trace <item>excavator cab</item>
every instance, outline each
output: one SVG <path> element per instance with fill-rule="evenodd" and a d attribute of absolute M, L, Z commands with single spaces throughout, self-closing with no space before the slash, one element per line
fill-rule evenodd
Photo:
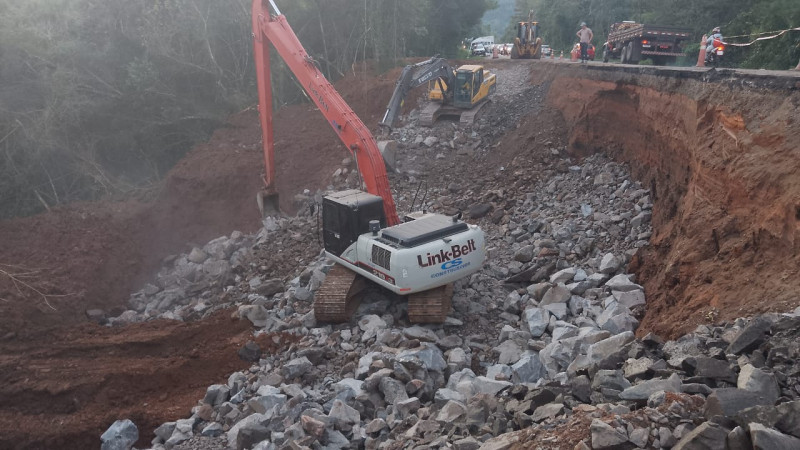
<path fill-rule="evenodd" d="M 461 108 L 470 108 L 486 99 L 495 87 L 496 76 L 484 70 L 483 66 L 475 65 L 463 65 L 457 70 L 455 84 L 455 89 L 453 101 L 454 106 Z"/>

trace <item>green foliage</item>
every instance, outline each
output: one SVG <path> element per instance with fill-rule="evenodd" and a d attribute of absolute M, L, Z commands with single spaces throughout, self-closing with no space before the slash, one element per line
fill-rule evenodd
<path fill-rule="evenodd" d="M 742 36 L 730 39 L 731 42 L 747 42 L 758 37 L 758 33 L 787 29 L 800 26 L 800 11 L 795 0 L 731 0 L 724 2 L 699 2 L 692 0 L 663 0 L 656 2 L 640 0 L 515 0 L 513 16 L 504 36 L 504 40 L 513 39 L 515 22 L 527 19 L 528 11 L 534 10 L 544 41 L 554 49 L 568 51 L 577 41 L 575 34 L 581 21 L 586 21 L 595 34 L 594 43 L 599 50 L 605 41 L 611 24 L 625 20 L 668 26 L 681 26 L 691 28 L 695 33 L 693 40 L 699 41 L 701 36 L 716 26 L 722 27 L 724 36 Z M 748 47 L 728 47 L 726 61 L 730 66 L 750 68 L 784 69 L 793 68 L 800 57 L 800 32 L 792 32 L 777 39 L 760 42 Z M 695 58 L 687 58 L 694 61 L 700 44 L 692 43 L 689 51 L 694 53 Z"/>
<path fill-rule="evenodd" d="M 31 214 L 47 206 L 131 192 L 158 181 L 193 144 L 204 139 L 229 113 L 256 103 L 252 49 L 251 0 L 0 0 L 0 218 Z M 298 37 L 329 78 L 335 79 L 351 71 L 355 63 L 366 59 L 374 61 L 378 67 L 389 67 L 406 56 L 455 55 L 463 33 L 479 25 L 481 16 L 495 0 L 276 0 Z M 306 98 L 280 58 L 272 58 L 274 107 Z"/>

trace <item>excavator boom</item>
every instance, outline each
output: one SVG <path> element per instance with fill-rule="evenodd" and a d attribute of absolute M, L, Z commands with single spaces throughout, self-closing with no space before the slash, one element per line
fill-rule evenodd
<path fill-rule="evenodd" d="M 388 127 L 392 127 L 400 112 L 404 99 L 410 90 L 432 80 L 439 79 L 444 79 L 446 85 L 451 86 L 455 70 L 451 67 L 445 59 L 435 57 L 412 65 L 407 65 L 403 70 L 398 80 L 394 91 L 387 108 L 386 112 L 380 125 Z"/>
<path fill-rule="evenodd" d="M 390 188 L 384 162 L 376 141 L 369 130 L 323 75 L 305 50 L 285 18 L 276 7 L 273 1 L 269 0 L 276 14 L 271 14 L 264 0 L 253 0 L 252 7 L 254 48 L 259 96 L 259 112 L 261 121 L 265 164 L 266 169 L 265 182 L 268 194 L 274 193 L 275 187 L 274 142 L 272 134 L 272 106 L 268 41 L 272 44 L 347 148 L 354 155 L 368 192 L 381 197 L 388 224 L 393 225 L 400 223 Z"/>

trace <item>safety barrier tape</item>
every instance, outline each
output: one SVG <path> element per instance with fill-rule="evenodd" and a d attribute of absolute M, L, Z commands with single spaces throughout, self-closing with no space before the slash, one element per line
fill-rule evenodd
<path fill-rule="evenodd" d="M 726 46 L 727 45 L 738 47 L 746 47 L 752 45 L 758 41 L 767 40 L 773 39 L 779 37 L 788 32 L 793 31 L 800 31 L 800 27 L 796 27 L 780 31 L 770 32 L 766 33 L 777 33 L 770 36 L 764 36 L 757 38 L 751 42 L 745 43 L 737 43 L 725 42 Z M 731 36 L 727 37 L 728 39 L 738 37 L 745 37 L 745 35 L 740 36 Z M 766 34 L 764 33 L 758 33 L 761 34 Z"/>

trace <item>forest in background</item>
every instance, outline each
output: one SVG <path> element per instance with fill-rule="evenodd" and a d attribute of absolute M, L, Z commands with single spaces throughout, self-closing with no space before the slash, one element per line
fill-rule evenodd
<path fill-rule="evenodd" d="M 251 0 L 0 0 L 0 219 L 28 215 L 72 201 L 134 195 L 148 197 L 163 176 L 195 143 L 205 140 L 232 113 L 254 105 L 256 98 L 252 57 Z M 570 49 L 579 23 L 585 19 L 596 33 L 595 44 L 601 46 L 608 26 L 615 21 L 630 20 L 692 27 L 699 35 L 719 24 L 726 36 L 777 30 L 800 25 L 800 11 L 795 0 L 731 0 L 724 5 L 680 0 L 653 2 L 633 0 L 275 0 L 305 47 L 332 81 L 339 78 L 363 60 L 380 71 L 401 63 L 402 58 L 438 54 L 457 57 L 462 39 L 491 30 L 500 40 L 510 41 L 514 22 L 534 9 L 546 42 L 556 49 Z M 796 32 L 774 40 L 729 53 L 732 63 L 742 67 L 791 68 L 800 56 L 800 33 Z M 278 58 L 273 58 L 273 108 L 305 100 L 304 94 Z M 513 8 L 515 17 L 505 28 L 505 40 L 498 24 L 509 14 L 497 8 Z M 493 23 L 481 24 L 482 16 Z"/>
<path fill-rule="evenodd" d="M 195 143 L 205 140 L 230 114 L 255 104 L 257 96 L 252 56 L 251 0 L 0 0 L 0 219 L 28 215 L 72 201 L 134 195 L 148 197 L 164 175 Z M 358 61 L 369 60 L 372 66 L 385 70 L 402 57 L 440 54 L 456 56 L 461 39 L 478 25 L 491 0 L 276 0 L 306 49 L 330 79 L 338 79 Z M 272 58 L 274 107 L 304 100 L 303 92 L 276 56 Z"/>
<path fill-rule="evenodd" d="M 595 36 L 593 43 L 596 47 L 599 55 L 611 24 L 627 20 L 658 25 L 687 27 L 694 31 L 694 42 L 686 48 L 690 55 L 686 64 L 693 64 L 696 60 L 700 38 L 716 26 L 720 26 L 727 41 L 738 43 L 750 42 L 765 33 L 800 27 L 800 10 L 797 0 L 728 0 L 724 2 L 706 2 L 690 0 L 515 0 L 513 21 L 506 30 L 502 40 L 510 43 L 515 35 L 513 24 L 521 20 L 526 20 L 530 10 L 534 11 L 544 42 L 558 51 L 565 50 L 565 56 L 577 41 L 576 33 L 581 22 L 586 21 Z M 725 65 L 730 67 L 783 70 L 795 67 L 800 59 L 800 31 L 794 31 L 772 40 L 759 42 L 751 46 L 738 48 L 733 46 L 726 47 Z"/>

